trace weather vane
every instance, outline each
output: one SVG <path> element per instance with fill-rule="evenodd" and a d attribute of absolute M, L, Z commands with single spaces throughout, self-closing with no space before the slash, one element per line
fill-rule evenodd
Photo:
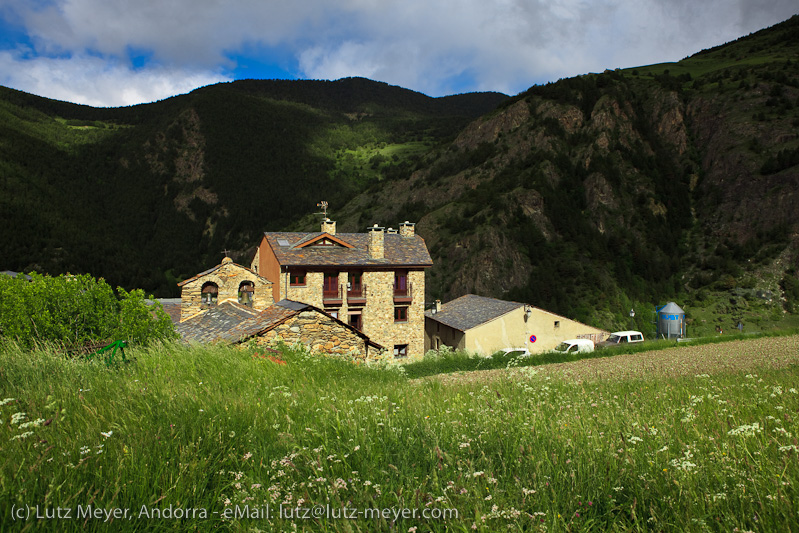
<path fill-rule="evenodd" d="M 226 249 L 225 249 L 219 253 L 223 253 L 227 258 L 229 255 L 230 251 Z"/>
<path fill-rule="evenodd" d="M 327 209 L 329 204 L 325 201 L 321 201 L 321 202 L 317 204 L 317 207 L 321 207 L 323 216 L 324 216 L 324 219 L 327 219 Z"/>

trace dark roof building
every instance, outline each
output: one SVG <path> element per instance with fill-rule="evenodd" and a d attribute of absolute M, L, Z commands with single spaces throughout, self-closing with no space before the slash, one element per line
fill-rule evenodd
<path fill-rule="evenodd" d="M 184 341 L 205 343 L 214 342 L 238 343 L 255 338 L 258 343 L 282 340 L 288 344 L 301 343 L 316 351 L 320 351 L 332 354 L 346 354 L 363 358 L 369 357 L 369 348 L 377 352 L 383 347 L 370 340 L 368 336 L 320 309 L 308 304 L 287 300 L 283 300 L 262 311 L 258 311 L 232 301 L 227 301 L 200 313 L 178 324 L 177 329 Z"/>
<path fill-rule="evenodd" d="M 281 266 L 324 267 L 392 267 L 396 266 L 415 267 L 432 267 L 432 260 L 423 239 L 415 235 L 409 238 L 393 233 L 385 234 L 383 244 L 384 252 L 381 257 L 373 257 L 370 251 L 371 237 L 366 233 L 346 233 L 333 235 L 319 232 L 308 233 L 296 232 L 264 232 L 264 238 Z"/>
<path fill-rule="evenodd" d="M 405 221 L 396 230 L 375 225 L 367 228 L 365 233 L 336 233 L 336 221 L 324 219 L 318 232 L 264 232 L 251 264 L 251 270 L 270 282 L 274 301 L 288 299 L 307 303 L 323 309 L 334 316 L 338 316 L 389 349 L 397 359 L 411 360 L 423 356 L 424 342 L 425 270 L 432 266 L 432 259 L 423 238 L 415 233 L 415 224 Z"/>
<path fill-rule="evenodd" d="M 425 349 L 439 349 L 443 346 L 488 355 L 503 349 L 526 350 L 532 353 L 550 351 L 565 339 L 589 339 L 596 343 L 603 340 L 607 332 L 527 304 L 468 294 L 442 305 L 437 301 L 435 309 L 425 311 Z"/>
<path fill-rule="evenodd" d="M 525 305 L 521 303 L 501 300 L 471 294 L 467 294 L 433 310 L 426 311 L 425 316 L 460 331 L 465 331 L 495 319 Z"/>

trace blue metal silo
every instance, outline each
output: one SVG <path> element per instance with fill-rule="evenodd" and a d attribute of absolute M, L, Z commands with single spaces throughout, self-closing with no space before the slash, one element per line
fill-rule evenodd
<path fill-rule="evenodd" d="M 684 311 L 674 302 L 670 302 L 657 310 L 657 334 L 658 338 L 672 339 L 673 338 L 684 338 L 686 334 L 685 317 Z"/>

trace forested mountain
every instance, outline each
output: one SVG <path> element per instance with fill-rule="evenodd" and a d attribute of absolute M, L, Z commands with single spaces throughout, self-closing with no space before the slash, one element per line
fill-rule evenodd
<path fill-rule="evenodd" d="M 327 200 L 340 231 L 360 231 L 374 223 L 390 226 L 405 220 L 415 221 L 436 262 L 428 278 L 428 299 L 448 299 L 467 292 L 524 301 L 608 328 L 629 326 L 628 308 L 648 309 L 635 317 L 635 326 L 647 330 L 652 305 L 676 298 L 694 309 L 697 329 L 766 315 L 775 322 L 799 303 L 799 15 L 783 23 L 673 63 L 590 74 L 535 87 L 513 98 L 489 92 L 436 98 L 360 78 L 333 82 L 248 80 L 210 86 L 160 102 L 126 108 L 98 109 L 53 101 L 7 89 L 0 90 L 0 188 L 2 269 L 89 272 L 128 288 L 139 286 L 162 295 L 174 294 L 176 281 L 219 262 L 225 248 L 246 265 L 262 231 L 318 228 L 317 201 Z"/>
<path fill-rule="evenodd" d="M 114 286 L 141 287 L 162 295 L 176 294 L 176 281 L 219 262 L 227 248 L 243 263 L 263 231 L 281 229 L 313 210 L 321 199 L 340 206 L 372 182 L 409 175 L 421 154 L 453 137 L 468 123 L 508 98 L 495 92 L 436 98 L 365 79 L 346 79 L 333 82 L 311 81 L 242 81 L 205 87 L 191 93 L 151 104 L 111 109 L 99 109 L 49 100 L 4 88 L 0 90 L 0 247 L 3 251 L 3 269 L 52 272 L 88 272 L 106 277 Z"/>

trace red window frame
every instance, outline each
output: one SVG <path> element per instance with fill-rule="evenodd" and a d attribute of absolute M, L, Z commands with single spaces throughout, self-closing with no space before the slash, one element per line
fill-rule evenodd
<path fill-rule="evenodd" d="M 296 271 L 290 271 L 289 276 L 290 286 L 306 286 L 306 272 L 298 270 Z"/>
<path fill-rule="evenodd" d="M 408 322 L 408 307 L 404 306 L 400 307 L 394 307 L 394 322 L 399 323 Z"/>

